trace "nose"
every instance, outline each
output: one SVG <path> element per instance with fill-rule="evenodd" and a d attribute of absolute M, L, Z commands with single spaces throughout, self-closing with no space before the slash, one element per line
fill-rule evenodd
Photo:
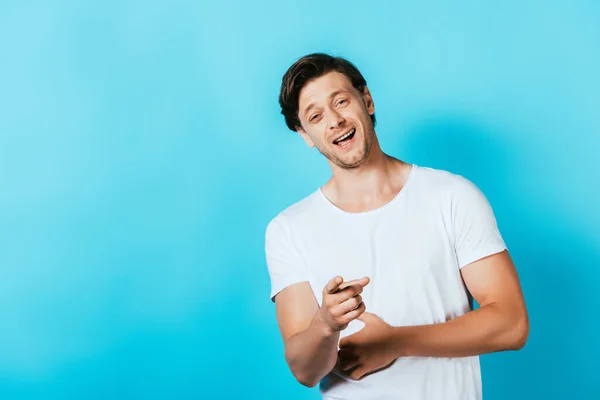
<path fill-rule="evenodd" d="M 333 110 L 330 112 L 331 115 L 329 123 L 330 129 L 334 129 L 339 128 L 343 124 L 345 120 L 342 115 Z"/>

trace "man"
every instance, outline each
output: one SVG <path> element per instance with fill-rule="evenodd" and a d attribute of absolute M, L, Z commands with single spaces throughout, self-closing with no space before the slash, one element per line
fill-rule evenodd
<path fill-rule="evenodd" d="M 313 388 L 318 382 L 324 399 L 482 399 L 479 354 L 523 348 L 529 329 L 528 317 L 517 273 L 498 229 L 492 209 L 483 194 L 467 179 L 449 172 L 406 163 L 383 153 L 375 132 L 375 105 L 365 80 L 356 67 L 347 60 L 318 53 L 306 56 L 295 62 L 284 75 L 280 95 L 280 105 L 288 128 L 299 133 L 308 146 L 317 148 L 326 158 L 332 170 L 332 178 L 307 197 L 288 207 L 271 220 L 266 230 L 265 248 L 277 318 L 285 346 L 285 358 L 292 373 L 300 383 Z M 472 311 L 471 296 L 481 305 Z"/>

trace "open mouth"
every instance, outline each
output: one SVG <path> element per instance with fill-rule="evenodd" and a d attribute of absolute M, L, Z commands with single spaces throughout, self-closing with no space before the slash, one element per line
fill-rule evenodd
<path fill-rule="evenodd" d="M 354 137 L 355 133 L 355 128 L 354 128 L 339 138 L 334 141 L 333 143 L 340 146 L 344 146 L 347 143 Z"/>

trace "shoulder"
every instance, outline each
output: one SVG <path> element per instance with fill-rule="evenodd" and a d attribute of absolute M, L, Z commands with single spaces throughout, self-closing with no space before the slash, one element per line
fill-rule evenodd
<path fill-rule="evenodd" d="M 420 184 L 430 191 L 440 194 L 446 194 L 452 197 L 459 195 L 465 195 L 472 194 L 479 191 L 476 185 L 470 180 L 463 176 L 446 170 L 420 166 L 415 166 L 419 175 Z"/>
<path fill-rule="evenodd" d="M 318 203 L 319 192 L 317 190 L 298 201 L 291 204 L 278 213 L 268 222 L 266 230 L 267 237 L 274 235 L 283 235 L 289 233 L 292 226 L 296 226 L 303 223 L 307 223 L 315 214 Z"/>
<path fill-rule="evenodd" d="M 474 212 L 483 211 L 487 212 L 490 205 L 488 199 L 476 184 L 466 177 L 449 171 L 425 167 L 418 167 L 419 181 L 420 188 L 419 192 L 421 196 L 441 208 L 443 212 L 453 214 L 463 212 L 469 214 Z"/>

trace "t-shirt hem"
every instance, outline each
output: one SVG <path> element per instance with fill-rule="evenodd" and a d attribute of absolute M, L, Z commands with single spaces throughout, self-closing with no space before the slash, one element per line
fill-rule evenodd
<path fill-rule="evenodd" d="M 287 277 L 284 281 L 273 284 L 270 297 L 271 301 L 274 302 L 274 297 L 286 288 L 294 284 L 304 282 L 309 282 L 309 280 L 300 276 L 293 276 L 291 277 Z"/>
<path fill-rule="evenodd" d="M 466 266 L 485 257 L 499 253 L 508 249 L 504 244 L 492 244 L 494 245 L 489 245 L 471 253 L 468 257 L 464 257 L 460 260 L 459 265 L 459 270 Z"/>

